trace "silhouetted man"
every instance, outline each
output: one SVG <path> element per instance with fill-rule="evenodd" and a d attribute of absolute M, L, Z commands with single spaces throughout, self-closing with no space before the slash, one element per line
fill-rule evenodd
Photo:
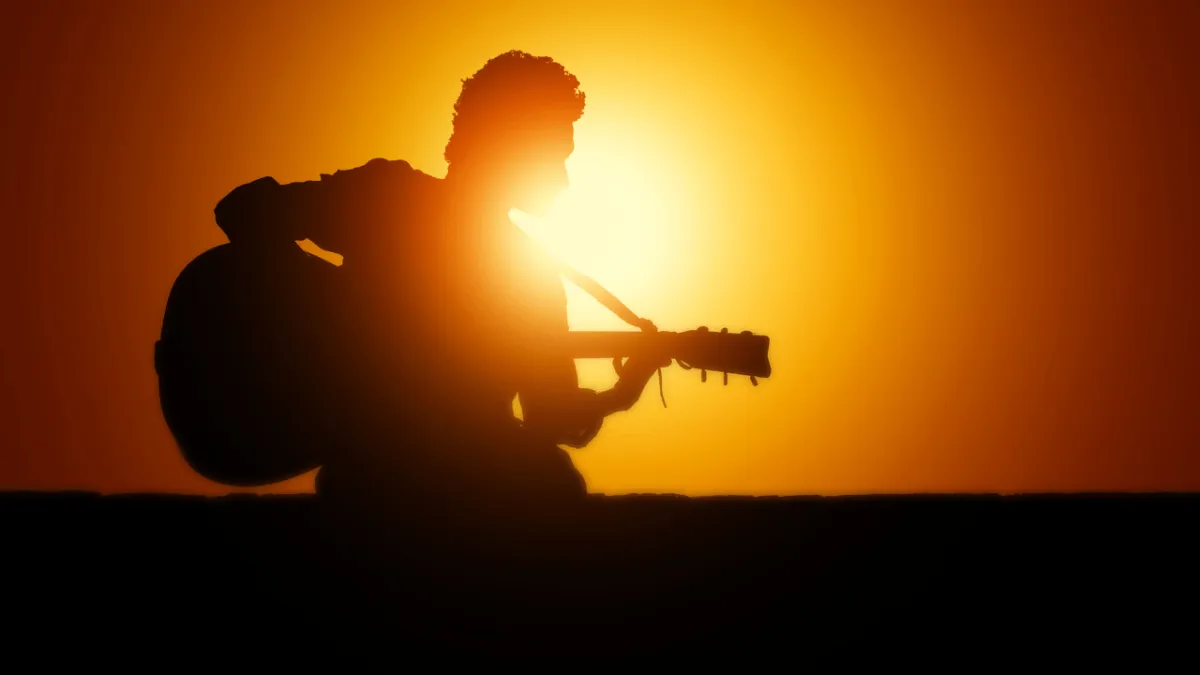
<path fill-rule="evenodd" d="M 215 425 L 191 425 L 207 441 L 189 443 L 181 405 L 166 412 L 190 462 L 208 476 L 234 484 L 270 483 L 319 466 L 318 491 L 353 496 L 377 487 L 398 498 L 575 499 L 587 493 L 585 483 L 561 445 L 582 449 L 596 436 L 606 415 L 632 407 L 663 359 L 654 353 L 628 360 L 614 389 L 598 392 L 580 388 L 571 356 L 548 348 L 568 330 L 566 298 L 558 268 L 507 216 L 511 208 L 539 214 L 568 183 L 565 162 L 573 150 L 573 124 L 583 113 L 585 97 L 576 78 L 553 60 L 514 51 L 496 57 L 463 83 L 445 156 L 450 168 L 444 180 L 422 173 L 405 162 L 379 159 L 311 181 L 282 185 L 268 176 L 237 188 L 220 201 L 214 214 L 231 242 L 211 265 L 246 277 L 227 290 L 247 317 L 256 316 L 257 333 L 206 326 L 208 344 L 260 344 L 261 357 L 191 360 L 191 380 L 174 374 L 176 389 L 212 390 L 204 405 L 222 407 L 209 417 Z M 211 431 L 235 416 L 254 428 L 260 443 L 232 442 Z M 338 267 L 308 256 L 295 243 L 305 239 L 344 257 Z M 160 379 L 182 371 L 181 359 L 160 366 Z M 513 416 L 513 397 L 519 395 L 523 424 Z M 185 293 L 182 274 L 175 293 Z"/>

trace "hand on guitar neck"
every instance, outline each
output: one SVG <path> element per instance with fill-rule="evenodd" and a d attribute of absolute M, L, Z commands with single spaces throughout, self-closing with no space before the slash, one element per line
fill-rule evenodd
<path fill-rule="evenodd" d="M 542 429 L 530 429 L 533 433 L 555 438 L 554 442 L 577 448 L 584 447 L 595 437 L 606 417 L 617 412 L 628 411 L 639 401 L 649 381 L 655 374 L 676 360 L 683 369 L 700 369 L 702 383 L 708 370 L 723 373 L 726 384 L 729 374 L 747 376 L 757 386 L 757 378 L 770 377 L 771 369 L 768 357 L 769 341 L 767 337 L 746 332 L 710 331 L 706 328 L 683 332 L 572 332 L 567 334 L 565 343 L 544 346 L 553 358 L 574 359 L 601 358 L 612 359 L 619 376 L 618 382 L 607 391 L 579 390 L 581 397 L 569 402 L 558 400 Z"/>
<path fill-rule="evenodd" d="M 627 410 L 638 401 L 650 378 L 662 368 L 677 360 L 684 369 L 701 369 L 701 381 L 706 381 L 707 370 L 721 371 L 727 384 L 729 374 L 748 376 L 752 384 L 757 385 L 757 377 L 770 377 L 771 369 L 768 357 L 769 338 L 749 332 L 731 333 L 726 329 L 716 332 L 701 328 L 685 332 L 607 333 L 572 333 L 570 352 L 574 358 L 612 357 L 620 377 L 618 385 L 602 395 L 607 413 Z M 628 355 L 630 359 L 621 366 L 620 359 Z"/>

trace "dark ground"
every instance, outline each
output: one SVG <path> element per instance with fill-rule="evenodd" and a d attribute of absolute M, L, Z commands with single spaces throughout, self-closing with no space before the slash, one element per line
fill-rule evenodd
<path fill-rule="evenodd" d="M 995 665 L 1093 667 L 1131 658 L 1140 670 L 1160 662 L 1194 663 L 1200 643 L 1197 525 L 1200 495 L 942 496 L 828 498 L 680 498 L 665 496 L 596 497 L 574 524 L 575 537 L 541 540 L 522 532 L 494 535 L 506 545 L 461 544 L 370 519 L 334 513 L 310 496 L 195 498 L 160 495 L 102 496 L 84 493 L 0 493 L 3 552 L 4 663 L 23 653 L 43 663 L 67 660 L 98 667 L 143 661 L 172 667 L 192 662 L 283 664 L 411 665 L 421 652 L 446 660 L 482 656 L 561 666 L 681 662 L 786 668 L 868 661 L 888 667 L 941 665 L 968 672 Z"/>

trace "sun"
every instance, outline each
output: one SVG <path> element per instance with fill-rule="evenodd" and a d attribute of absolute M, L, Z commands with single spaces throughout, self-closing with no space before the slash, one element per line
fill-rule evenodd
<path fill-rule="evenodd" d="M 576 151 L 567 161 L 570 183 L 541 218 L 516 210 L 510 211 L 511 220 L 562 261 L 599 282 L 637 311 L 639 305 L 649 304 L 662 289 L 664 262 L 681 252 L 671 250 L 671 233 L 677 225 L 678 190 L 670 177 L 678 175 L 677 169 L 665 166 L 650 148 L 620 141 L 621 134 L 592 135 L 579 138 Z M 620 323 L 603 308 L 580 298 L 576 290 L 570 287 L 572 329 L 612 329 Z"/>

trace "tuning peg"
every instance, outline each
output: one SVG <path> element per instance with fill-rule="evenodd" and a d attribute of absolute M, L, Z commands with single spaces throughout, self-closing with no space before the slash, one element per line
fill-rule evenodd
<path fill-rule="evenodd" d="M 756 377 L 752 375 L 749 378 L 752 385 L 753 386 L 758 386 L 758 381 Z"/>
<path fill-rule="evenodd" d="M 698 333 L 699 332 L 709 332 L 709 328 L 706 326 L 701 326 L 697 328 Z"/>
<path fill-rule="evenodd" d="M 724 372 L 726 373 L 723 373 L 723 386 L 727 386 L 728 384 L 728 372 Z"/>
<path fill-rule="evenodd" d="M 723 334 L 727 334 L 729 332 L 728 327 L 723 327 L 720 332 Z"/>
<path fill-rule="evenodd" d="M 707 371 L 703 369 L 701 371 L 701 382 L 704 383 L 707 381 Z"/>

